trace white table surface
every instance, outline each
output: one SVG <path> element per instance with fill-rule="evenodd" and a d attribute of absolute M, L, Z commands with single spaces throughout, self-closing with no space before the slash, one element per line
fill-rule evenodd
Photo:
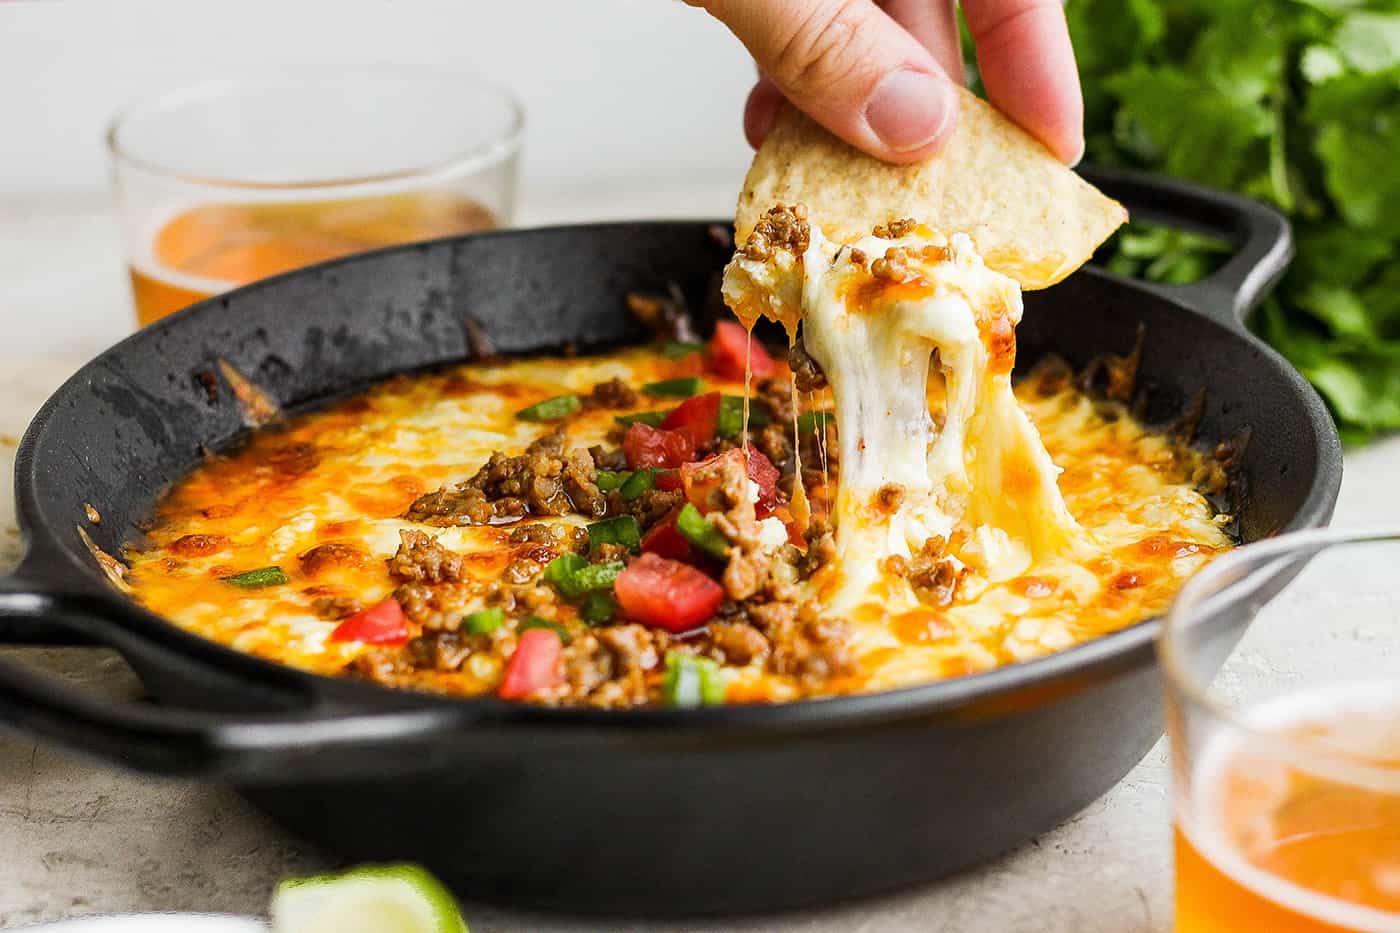
<path fill-rule="evenodd" d="M 183 910 L 259 914 L 278 877 L 324 869 L 325 859 L 282 833 L 227 788 L 121 773 L 19 738 L 0 734 L 0 928 L 104 912 Z M 473 931 L 681 930 L 864 931 L 904 930 L 1111 933 L 1169 930 L 1171 873 L 1167 767 L 1161 743 L 1122 783 L 1075 818 L 1010 855 L 961 875 L 894 895 L 816 910 L 737 921 L 626 925 L 527 915 L 478 904 L 465 905 Z M 129 301 L 120 252 L 106 198 L 89 195 L 0 200 L 0 323 L 7 338 L 0 350 L 0 470 L 9 476 L 16 440 L 39 404 L 76 366 L 130 330 Z M 565 203 L 527 204 L 520 220 L 537 223 L 606 218 L 723 215 L 730 206 L 729 190 L 578 194 Z M 1400 438 L 1349 451 L 1337 525 L 1400 524 Z M 140 689 L 119 659 L 99 649 L 5 649 L 88 686 L 122 696 Z M 21 551 L 9 494 L 0 495 L 0 565 L 8 565 Z"/>

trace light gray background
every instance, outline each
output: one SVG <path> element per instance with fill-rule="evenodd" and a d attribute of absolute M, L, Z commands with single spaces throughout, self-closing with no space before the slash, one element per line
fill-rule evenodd
<path fill-rule="evenodd" d="M 532 192 L 586 194 L 626 187 L 670 188 L 733 178 L 747 163 L 748 151 L 740 132 L 741 105 L 754 72 L 746 54 L 721 25 L 677 0 L 240 0 L 236 3 L 188 0 L 0 0 L 0 192 L 94 190 L 106 185 L 100 132 L 111 115 L 136 97 L 226 72 L 283 64 L 353 63 L 414 64 L 475 72 L 512 88 L 530 111 L 524 181 Z"/>
<path fill-rule="evenodd" d="M 665 216 L 721 216 L 730 210 L 748 155 L 737 128 L 749 72 L 746 57 L 724 31 L 675 0 L 352 0 L 247 0 L 239 4 L 162 0 L 80 3 L 75 0 L 0 0 L 0 328 L 0 476 L 8 477 L 16 439 L 43 398 L 83 361 L 131 329 L 123 262 L 105 184 L 99 131 L 110 113 L 133 96 L 229 68 L 306 61 L 418 62 L 474 69 L 512 84 L 531 109 L 521 215 L 522 223 Z M 124 774 L 0 734 L 0 927 L 98 912 L 149 910 L 210 910 L 259 914 L 279 876 L 323 868 L 321 858 L 282 834 L 227 789 Z M 522 915 L 467 904 L 474 931 L 625 929 L 834 931 L 1163 931 L 1169 929 L 1170 863 L 1166 766 L 1160 745 L 1120 786 L 1065 825 L 1009 856 L 968 874 L 894 895 L 800 914 L 665 927 L 591 923 Z M 1338 524 L 1400 523 L 1400 439 L 1349 453 Z M 128 696 L 136 687 L 117 659 L 94 651 L 20 649 L 26 659 L 101 690 Z M 0 493 L 0 567 L 19 555 L 8 492 Z"/>

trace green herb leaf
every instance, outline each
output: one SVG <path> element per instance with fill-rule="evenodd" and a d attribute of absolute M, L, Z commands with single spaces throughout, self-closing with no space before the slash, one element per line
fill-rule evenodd
<path fill-rule="evenodd" d="M 1264 171 L 1267 161 L 1267 138 L 1273 127 L 1272 115 L 1262 102 L 1244 99 L 1216 86 L 1206 77 L 1178 67 L 1152 67 L 1140 65 L 1107 79 L 1107 87 L 1121 100 L 1114 127 L 1119 145 L 1140 159 L 1159 164 L 1167 173 L 1219 187 L 1231 187 Z"/>
<path fill-rule="evenodd" d="M 698 377 L 683 377 L 644 384 L 642 391 L 648 394 L 673 397 L 688 398 L 702 392 L 704 388 L 703 380 Z"/>
<path fill-rule="evenodd" d="M 1291 217 L 1298 247 L 1294 266 L 1251 324 L 1319 388 L 1349 441 L 1400 425 L 1400 274 L 1389 258 L 1400 253 L 1400 111 L 1400 7 L 1392 0 L 1278 0 L 1260 3 L 1159 0 L 1068 0 L 1065 10 L 1081 71 L 1089 163 L 1127 166 L 1191 179 L 1271 202 Z M 1122 274 L 1166 282 L 1188 282 L 1210 274 L 1226 256 L 1215 244 L 1135 222 L 1102 248 L 1097 261 Z"/>
<path fill-rule="evenodd" d="M 253 589 L 285 584 L 289 582 L 289 578 L 281 568 L 275 565 L 247 571 L 221 578 L 223 582 L 245 589 Z"/>
<path fill-rule="evenodd" d="M 686 708 L 724 704 L 727 684 L 718 664 L 710 659 L 670 650 L 665 657 L 666 671 L 662 686 L 664 698 L 669 706 Z"/>
<path fill-rule="evenodd" d="M 462 620 L 462 625 L 469 634 L 487 634 L 500 628 L 504 623 L 505 619 L 503 610 L 499 607 L 490 607 L 467 614 Z"/>
<path fill-rule="evenodd" d="M 1377 167 L 1400 152 L 1400 125 L 1376 124 L 1353 128 L 1339 123 L 1332 123 L 1320 128 L 1316 141 L 1316 151 L 1323 163 L 1323 176 L 1328 190 L 1346 221 L 1353 227 L 1370 229 L 1391 240 L 1400 238 L 1400 213 L 1396 209 L 1400 196 L 1400 171 L 1378 171 Z"/>
<path fill-rule="evenodd" d="M 515 417 L 520 420 L 539 422 L 558 421 L 581 410 L 582 404 L 578 396 L 570 394 L 549 398 L 520 410 L 516 412 Z"/>
<path fill-rule="evenodd" d="M 728 553 L 730 545 L 724 536 L 693 504 L 687 503 L 676 517 L 676 530 L 695 546 L 706 553 L 716 557 L 724 557 Z"/>
<path fill-rule="evenodd" d="M 1352 68 L 1364 73 L 1383 72 L 1400 65 L 1400 14 L 1359 10 L 1348 14 L 1335 34 L 1336 51 Z"/>

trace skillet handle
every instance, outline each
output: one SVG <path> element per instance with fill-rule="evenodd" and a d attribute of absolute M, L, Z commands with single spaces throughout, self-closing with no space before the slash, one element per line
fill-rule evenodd
<path fill-rule="evenodd" d="M 1145 219 L 1165 226 L 1211 235 L 1228 241 L 1236 248 L 1233 256 L 1221 267 L 1202 280 L 1185 285 L 1138 282 L 1138 286 L 1199 311 L 1234 329 L 1241 329 L 1246 318 L 1282 276 L 1294 253 L 1291 228 L 1286 218 L 1272 207 L 1237 195 L 1181 181 L 1123 169 L 1083 168 L 1080 174 L 1107 193 L 1125 203 L 1133 219 Z"/>
<path fill-rule="evenodd" d="M 278 710 L 265 713 L 223 713 L 158 706 L 140 701 L 117 701 L 73 686 L 8 657 L 0 656 L 0 724 L 116 765 L 163 775 L 211 777 L 245 784 L 367 776 L 430 765 L 441 751 L 442 737 L 470 725 L 472 715 L 464 704 L 419 705 L 410 710 L 344 715 L 285 684 L 273 686 L 241 675 L 231 667 L 193 660 L 190 654 L 128 629 L 120 619 L 132 610 L 103 595 L 47 593 L 13 579 L 0 579 L 0 621 L 40 622 L 73 631 L 93 642 L 108 645 L 143 667 L 198 665 L 200 679 L 231 681 L 247 693 L 248 703 Z"/>

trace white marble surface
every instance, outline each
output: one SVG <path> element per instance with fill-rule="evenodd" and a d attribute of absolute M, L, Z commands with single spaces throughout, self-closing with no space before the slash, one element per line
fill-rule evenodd
<path fill-rule="evenodd" d="M 188 910 L 259 914 L 274 883 L 283 874 L 322 869 L 323 859 L 284 835 L 228 789 L 116 772 L 16 737 L 0 735 L 0 928 L 107 911 Z M 643 930 L 899 931 L 904 930 L 1111 933 L 1169 930 L 1171 881 L 1167 767 L 1161 744 L 1118 787 L 1069 822 L 1011 855 L 963 875 L 890 896 L 817 910 L 741 921 L 630 926 L 519 914 L 477 904 L 465 905 L 474 931 L 629 929 Z M 16 439 L 41 400 L 76 366 L 130 329 L 121 258 L 104 199 L 94 196 L 0 200 L 0 323 L 7 338 L 0 351 L 0 471 L 8 477 Z M 1346 525 L 1400 524 L 1400 438 L 1351 452 L 1336 523 Z M 550 205 L 526 205 L 523 222 L 546 222 L 619 217 L 720 215 L 728 208 L 729 191 L 652 192 Z M 95 649 L 13 649 L 32 662 L 97 689 L 129 697 L 139 688 L 116 657 Z M 0 564 L 12 561 L 21 549 L 8 495 L 0 496 Z"/>

